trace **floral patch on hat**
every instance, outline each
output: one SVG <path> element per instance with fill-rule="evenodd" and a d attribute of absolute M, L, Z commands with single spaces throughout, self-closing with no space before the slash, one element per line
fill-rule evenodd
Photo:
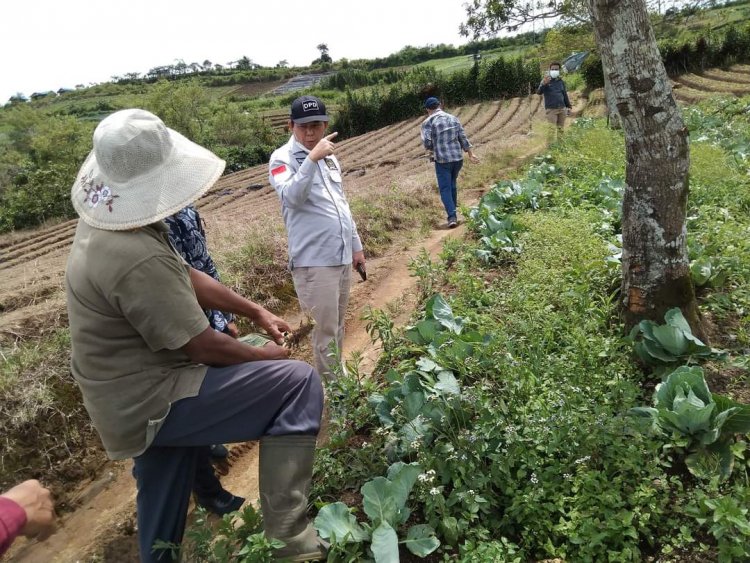
<path fill-rule="evenodd" d="M 114 199 L 120 197 L 112 192 L 111 188 L 101 183 L 96 185 L 93 180 L 93 175 L 91 172 L 85 176 L 82 176 L 80 180 L 83 191 L 85 194 L 84 203 L 87 203 L 90 208 L 95 208 L 100 204 L 105 205 L 110 213 L 113 211 L 113 207 Z"/>

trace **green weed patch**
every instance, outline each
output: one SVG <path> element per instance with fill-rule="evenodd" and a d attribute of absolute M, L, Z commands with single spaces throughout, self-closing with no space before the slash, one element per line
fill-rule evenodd
<path fill-rule="evenodd" d="M 426 299 L 423 310 L 406 330 L 396 330 L 384 311 L 370 314 L 370 333 L 383 342 L 383 354 L 373 381 L 341 381 L 330 390 L 332 443 L 319 457 L 314 494 L 321 499 L 347 499 L 350 507 L 362 501 L 366 482 L 385 473 L 384 463 L 416 463 L 421 470 L 407 503 L 412 519 L 392 524 L 397 537 L 406 537 L 410 525 L 424 524 L 436 532 L 445 560 L 525 561 L 557 557 L 569 561 L 626 561 L 743 560 L 750 556 L 750 521 L 742 503 L 748 499 L 748 456 L 744 423 L 727 427 L 732 439 L 719 439 L 722 412 L 747 412 L 743 405 L 709 394 L 695 412 L 716 411 L 706 435 L 716 433 L 725 469 L 731 460 L 732 472 L 703 472 L 686 454 L 709 451 L 697 447 L 675 447 L 675 437 L 650 431 L 629 410 L 651 402 L 653 376 L 642 372 L 617 314 L 620 267 L 615 250 L 619 244 L 620 200 L 624 177 L 622 136 L 583 119 L 559 146 L 535 160 L 520 179 L 498 183 L 471 213 L 473 240 L 448 244 L 437 263 L 423 256 L 412 264 Z M 712 165 L 712 174 L 697 168 L 693 176 L 689 230 L 695 248 L 720 250 L 716 241 L 742 255 L 749 221 L 738 213 L 749 191 L 740 138 L 714 137 L 694 142 L 694 168 L 722 156 L 723 166 Z M 730 361 L 705 364 L 714 377 L 748 377 L 740 368 L 744 343 L 746 274 L 742 259 L 731 261 L 727 250 L 717 257 L 717 268 L 726 273 L 701 289 L 701 309 L 709 316 L 722 303 L 724 318 L 734 320 L 715 329 Z M 344 561 L 353 544 L 334 540 L 334 561 Z M 682 413 L 691 395 L 686 391 L 670 408 Z M 359 556 L 380 558 L 357 543 Z M 741 120 L 732 130 L 744 130 Z"/>
<path fill-rule="evenodd" d="M 12 350 L 3 350 L 0 362 L 0 417 L 3 421 L 3 454 L 0 463 L 0 488 L 5 489 L 16 483 L 29 478 L 39 478 L 54 490 L 60 510 L 69 509 L 67 485 L 93 475 L 104 459 L 104 453 L 84 408 L 80 392 L 69 370 L 69 336 L 67 331 L 60 331 L 40 344 L 28 343 Z"/>

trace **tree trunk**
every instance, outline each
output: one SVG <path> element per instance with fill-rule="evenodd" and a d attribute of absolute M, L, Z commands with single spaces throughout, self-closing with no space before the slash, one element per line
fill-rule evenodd
<path fill-rule="evenodd" d="M 623 203 L 622 220 L 623 242 L 621 292 L 627 325 L 631 326 L 644 318 L 664 323 L 664 312 L 673 307 L 680 307 L 697 336 L 704 338 L 690 274 L 686 240 L 686 210 L 688 191 L 689 158 L 688 133 L 672 93 L 672 89 L 661 59 L 643 0 L 589 0 L 596 40 L 601 54 L 605 76 L 611 84 L 626 140 L 626 185 Z"/>
<path fill-rule="evenodd" d="M 621 129 L 620 117 L 616 106 L 617 102 L 613 87 L 606 73 L 604 75 L 604 87 L 607 116 L 607 123 L 610 128 L 617 129 Z"/>

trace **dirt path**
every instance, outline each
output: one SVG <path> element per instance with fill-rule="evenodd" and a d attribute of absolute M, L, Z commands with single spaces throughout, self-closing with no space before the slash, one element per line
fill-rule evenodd
<path fill-rule="evenodd" d="M 135 526 L 135 485 L 131 475 L 132 461 L 107 463 L 97 481 L 83 485 L 73 499 L 76 510 L 62 517 L 57 532 L 45 542 L 37 543 L 19 540 L 10 553 L 10 561 L 29 563 L 114 562 L 137 561 Z M 447 238 L 464 236 L 465 226 L 460 224 L 457 229 L 438 228 L 418 242 L 403 241 L 385 256 L 368 261 L 368 281 L 355 283 L 352 288 L 344 348 L 349 359 L 355 352 L 361 355 L 360 371 L 369 374 L 378 357 L 379 348 L 371 343 L 362 315 L 370 308 L 387 309 L 396 326 L 406 324 L 417 303 L 416 279 L 410 275 L 409 263 L 425 249 L 435 259 Z M 258 460 L 256 443 L 246 443 L 231 446 L 229 472 L 221 478 L 226 489 L 257 503 L 258 494 Z M 516 155 L 504 170 L 494 170 L 491 176 L 495 180 L 506 170 L 514 169 L 543 148 L 536 139 L 520 135 L 512 151 Z M 409 178 L 427 186 L 434 180 L 432 169 L 426 166 Z M 471 204 L 477 201 L 484 189 L 462 190 L 462 202 Z M 490 142 L 480 148 L 479 154 L 508 149 L 507 139 L 496 147 Z M 303 315 L 293 311 L 285 317 L 294 327 Z"/>
<path fill-rule="evenodd" d="M 136 556 L 134 528 L 135 516 L 135 486 L 130 472 L 132 462 L 109 462 L 102 477 L 85 487 L 74 499 L 74 504 L 81 504 L 77 510 L 63 518 L 58 531 L 44 543 L 35 544 L 21 540 L 12 553 L 12 561 L 31 563 L 88 561 L 98 552 L 104 554 L 104 561 L 127 561 Z M 368 262 L 368 282 L 360 282 L 353 286 L 345 350 L 362 354 L 361 368 L 368 374 L 377 359 L 379 351 L 370 341 L 362 316 L 368 307 L 383 308 L 390 303 L 396 303 L 400 312 L 394 319 L 398 325 L 406 320 L 416 301 L 415 280 L 410 274 L 408 264 L 424 247 L 434 258 L 440 250 L 444 239 L 463 235 L 464 226 L 451 230 L 444 229 L 433 231 L 427 239 L 411 248 Z M 232 446 L 230 472 L 221 479 L 227 489 L 254 501 L 258 496 L 258 464 L 257 449 L 254 443 Z M 292 314 L 287 317 L 293 322 L 301 315 Z"/>

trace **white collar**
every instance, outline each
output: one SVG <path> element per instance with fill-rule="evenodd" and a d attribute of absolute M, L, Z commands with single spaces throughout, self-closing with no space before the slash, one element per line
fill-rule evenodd
<path fill-rule="evenodd" d="M 308 155 L 311 151 L 308 149 L 296 139 L 295 135 L 292 132 L 289 142 L 290 149 L 294 152 L 303 152 Z"/>

